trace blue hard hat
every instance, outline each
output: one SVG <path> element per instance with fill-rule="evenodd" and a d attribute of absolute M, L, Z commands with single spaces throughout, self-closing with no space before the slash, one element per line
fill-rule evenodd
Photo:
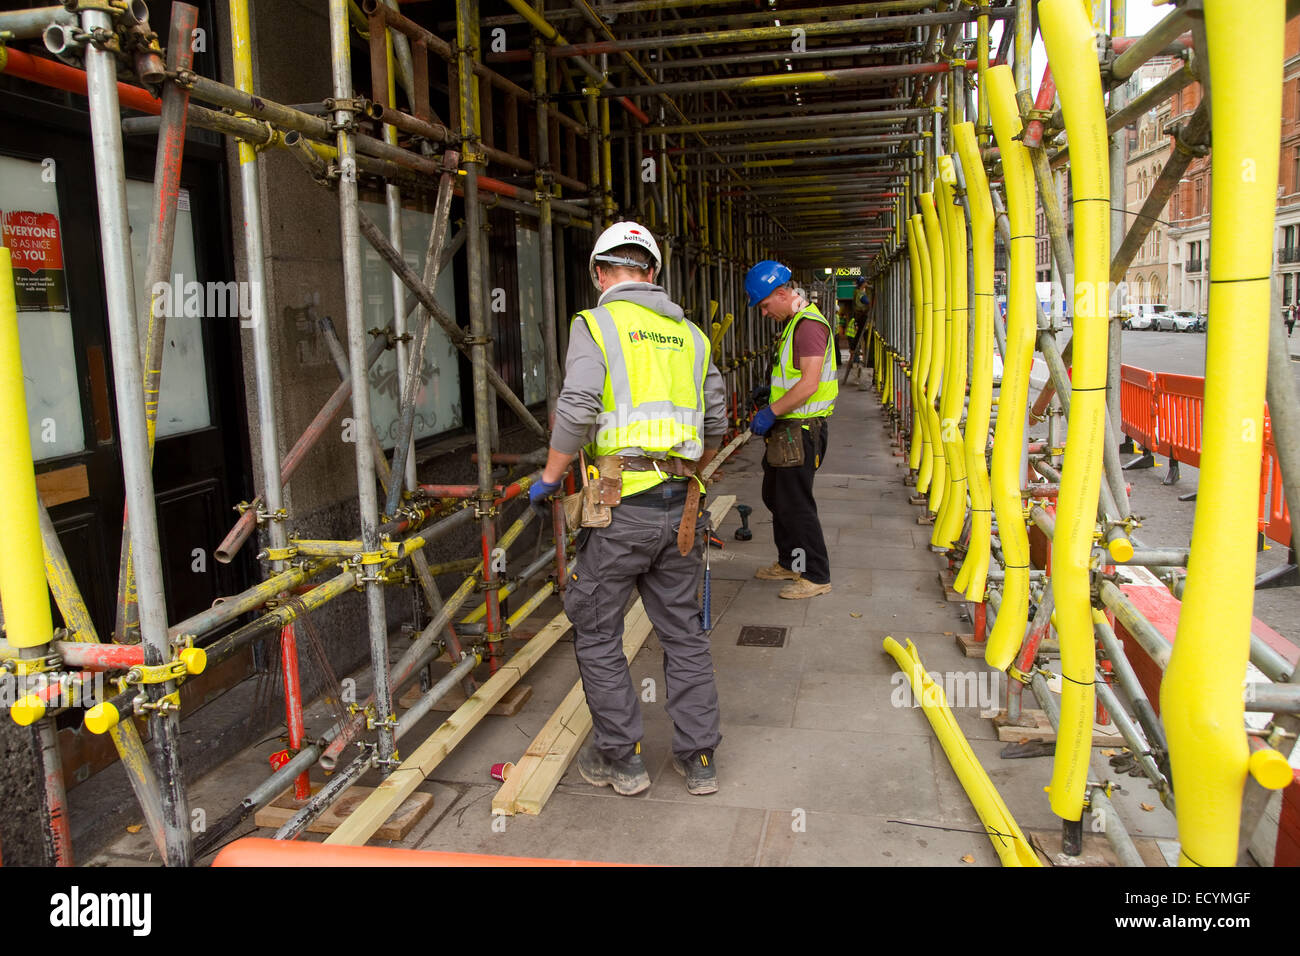
<path fill-rule="evenodd" d="M 765 260 L 758 263 L 747 272 L 745 280 L 745 289 L 748 299 L 748 306 L 752 308 L 756 306 L 777 288 L 790 280 L 792 276 L 791 270 L 781 263 L 771 260 Z"/>

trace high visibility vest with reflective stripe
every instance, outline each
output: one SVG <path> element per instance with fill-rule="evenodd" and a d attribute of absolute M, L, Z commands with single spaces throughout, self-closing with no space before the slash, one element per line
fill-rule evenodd
<path fill-rule="evenodd" d="M 770 402 L 776 402 L 800 380 L 802 373 L 794 362 L 793 347 L 793 338 L 796 326 L 801 320 L 808 319 L 822 323 L 828 329 L 827 344 L 818 387 L 806 403 L 778 417 L 789 418 L 828 417 L 833 411 L 838 389 L 836 340 L 829 322 L 814 305 L 808 305 L 787 322 L 779 341 L 778 352 L 772 371 Z"/>
<path fill-rule="evenodd" d="M 703 387 L 710 357 L 710 344 L 699 328 L 689 321 L 675 321 L 630 301 L 614 301 L 607 305 L 580 312 L 605 359 L 606 376 L 596 434 L 589 451 L 593 456 L 618 455 L 698 460 L 704 451 L 701 436 L 704 418 Z M 632 495 L 658 484 L 664 479 L 656 471 L 634 472 L 623 472 L 622 495 Z"/>

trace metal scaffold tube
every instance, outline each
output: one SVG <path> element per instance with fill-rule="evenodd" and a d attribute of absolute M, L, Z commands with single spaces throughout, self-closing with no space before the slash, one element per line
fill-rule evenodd
<path fill-rule="evenodd" d="M 379 561 L 367 557 L 379 552 L 379 515 L 372 446 L 373 427 L 370 411 L 370 390 L 366 372 L 366 335 L 363 299 L 359 217 L 354 140 L 350 131 L 355 112 L 349 108 L 338 108 L 335 113 L 340 174 L 338 185 L 348 350 L 353 378 L 352 415 L 359 434 L 354 444 L 361 538 L 364 551 L 361 578 L 365 583 L 369 644 L 373 674 L 374 722 L 378 730 L 377 758 L 383 768 L 396 757 L 394 710 L 388 670 L 389 659 L 387 626 L 382 583 L 378 579 Z M 329 0 L 334 101 L 341 105 L 351 103 L 353 97 L 345 0 Z"/>
<path fill-rule="evenodd" d="M 116 55 L 90 42 L 85 48 L 92 140 L 109 319 L 119 431 L 133 559 L 135 563 L 141 634 L 147 665 L 165 664 L 173 658 L 168 638 L 163 581 L 143 393 L 139 385 L 143 380 L 134 305 L 133 265 L 131 259 L 117 85 Z M 145 686 L 155 728 L 156 758 L 161 786 L 168 865 L 185 866 L 192 861 L 191 831 L 180 754 L 179 716 L 175 707 L 162 705 L 176 689 L 174 680 Z M 100 9 L 82 11 L 82 28 L 89 33 L 113 30 L 113 19 Z"/>

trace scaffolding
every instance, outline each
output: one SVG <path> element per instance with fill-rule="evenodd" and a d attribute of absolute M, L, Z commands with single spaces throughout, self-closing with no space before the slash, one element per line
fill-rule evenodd
<path fill-rule="evenodd" d="M 566 251 L 620 218 L 642 221 L 662 239 L 664 284 L 709 336 L 726 388 L 731 438 L 747 429 L 773 335 L 746 311 L 742 276 L 752 262 L 778 258 L 833 311 L 835 266 L 860 265 L 872 294 L 867 344 L 895 444 L 934 523 L 933 547 L 948 554 L 994 668 L 1010 673 L 1007 719 L 1018 720 L 1026 686 L 1061 729 L 1052 805 L 1063 821 L 1066 848 L 1080 846 L 1085 811 L 1105 815 L 1107 836 L 1124 862 L 1140 862 L 1104 791 L 1086 773 L 1094 689 L 1171 810 L 1181 742 L 1156 715 L 1113 631 L 1115 616 L 1162 661 L 1178 658 L 1112 580 L 1117 565 L 1196 566 L 1196 556 L 1143 549 L 1119 466 L 1119 320 L 1105 305 L 1076 313 L 1075 342 L 1058 349 L 1059 317 L 1042 314 L 1032 290 L 1034 196 L 1045 211 L 1055 269 L 1100 287 L 1123 273 L 1210 125 L 1204 106 L 1188 125 L 1144 211 L 1129 224 L 1101 204 L 1123 186 L 1124 136 L 1105 138 L 1175 87 L 1166 83 L 1128 103 L 1122 83 L 1150 56 L 1172 51 L 1207 90 L 1215 0 L 1185 0 L 1144 38 L 1125 38 L 1123 2 L 1112 0 L 1110 21 L 1089 24 L 1078 0 L 1039 3 L 1049 55 L 1062 65 L 1032 99 L 1028 57 L 1037 31 L 1031 2 L 892 0 L 792 6 L 781 17 L 727 0 L 696 3 L 510 0 L 485 17 L 474 0 L 456 0 L 453 22 L 416 3 L 328 0 L 332 87 L 314 108 L 275 102 L 255 91 L 249 0 L 229 0 L 232 84 L 197 74 L 188 52 L 198 10 L 174 1 L 165 45 L 150 28 L 146 3 L 69 2 L 0 17 L 0 73 L 88 95 L 127 505 L 114 634 L 98 635 L 46 511 L 32 491 L 3 504 L 35 515 L 44 571 L 65 623 L 13 624 L 19 600 L 6 601 L 8 670 L 47 677 L 51 693 L 108 672 L 119 691 L 86 713 L 86 728 L 111 735 L 155 842 L 168 865 L 190 865 L 288 786 L 305 805 L 275 836 L 294 838 L 368 771 L 412 773 L 399 742 L 454 687 L 468 696 L 455 732 L 425 741 L 450 750 L 559 635 L 541 632 L 508 659 L 504 642 L 518 622 L 564 588 L 572 538 L 557 500 L 536 559 L 506 578 L 491 556 L 514 545 L 536 516 L 526 507 L 509 523 L 504 515 L 538 477 L 539 457 L 501 452 L 503 418 L 545 445 L 559 392 L 569 290 Z M 256 292 L 249 329 L 254 387 L 249 415 L 260 441 L 259 491 L 215 553 L 229 562 L 258 530 L 266 579 L 201 614 L 170 624 L 164 603 L 151 467 L 166 317 L 151 299 L 144 350 L 137 338 L 121 135 L 158 136 L 146 288 L 169 275 L 186 128 L 212 130 L 236 141 L 247 281 Z M 341 381 L 286 455 L 280 454 L 259 174 L 265 150 L 285 151 L 340 202 L 345 333 L 318 319 Z M 179 746 L 179 683 L 264 638 L 278 639 L 289 760 L 194 840 Z M 538 220 L 545 412 L 540 419 L 499 373 L 491 334 L 484 213 L 499 207 Z M 303 718 L 297 622 L 350 590 L 364 591 L 373 693 L 330 727 L 308 729 Z M 476 482 L 459 486 L 419 482 L 413 429 L 421 363 L 435 322 L 471 368 Z M 345 407 L 356 423 L 357 537 L 328 541 L 292 534 L 283 489 Z M 13 713 L 40 731 L 52 857 L 73 862 L 57 744 L 46 701 L 35 694 Z M 397 438 L 390 461 L 373 430 L 367 373 L 386 349 L 395 350 L 400 390 Z M 362 291 L 362 241 L 391 269 L 395 309 L 388 329 L 367 331 Z M 386 590 L 417 592 L 431 618 L 398 660 L 390 661 Z M 415 194 L 431 202 L 435 213 L 421 274 L 405 262 L 401 204 Z M 1038 347 L 1052 376 L 1033 407 L 1054 424 L 1045 448 L 1024 441 L 1029 354 Z M 1060 709 L 1037 662 L 1055 608 L 1071 691 Z M 441 270 L 464 252 L 468 314 L 451 316 L 432 293 Z M 477 557 L 431 565 L 427 549 L 449 533 L 472 526 L 480 543 Z M 444 654 L 451 669 L 399 718 L 393 697 Z M 995 233 L 1010 253 L 1011 306 L 1005 319 L 995 309 L 992 278 Z M 1051 167 L 1071 152 L 1075 239 L 1072 247 Z M 1294 743 L 1296 719 L 1280 707 L 1257 755 Z M 1296 395 L 1268 376 L 1275 425 L 1300 421 Z M 1029 570 L 1028 526 L 1054 541 L 1051 575 Z M 372 222 L 359 207 L 360 184 L 382 188 L 388 221 Z M 1300 441 L 1277 429 L 1284 476 L 1300 474 Z M 993 342 L 1007 367 L 997 412 L 990 409 Z M 1250 783 L 1241 814 L 1247 843 L 1264 791 Z M 1244 729 L 1222 776 L 1244 782 Z M 334 773 L 313 797 L 305 775 L 317 761 Z M 155 728 L 152 760 L 132 719 L 144 714 Z M 469 572 L 452 594 L 439 593 L 436 575 Z M 1022 451 L 1045 482 L 1026 483 L 1016 473 Z M 57 61 L 12 45 L 38 38 Z M 464 227 L 453 234 L 451 201 L 463 199 Z M 507 617 L 501 602 L 514 590 L 526 599 Z"/>

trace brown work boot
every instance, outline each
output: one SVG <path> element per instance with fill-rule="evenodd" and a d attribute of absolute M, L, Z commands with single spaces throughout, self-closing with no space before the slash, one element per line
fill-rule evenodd
<path fill-rule="evenodd" d="M 831 583 L 819 584 L 801 577 L 788 585 L 779 592 L 779 597 L 793 600 L 809 598 L 829 593 L 831 589 Z"/>
<path fill-rule="evenodd" d="M 777 562 L 769 566 L 758 569 L 755 573 L 755 578 L 762 580 L 786 580 L 797 581 L 801 578 L 798 573 L 783 567 Z"/>

